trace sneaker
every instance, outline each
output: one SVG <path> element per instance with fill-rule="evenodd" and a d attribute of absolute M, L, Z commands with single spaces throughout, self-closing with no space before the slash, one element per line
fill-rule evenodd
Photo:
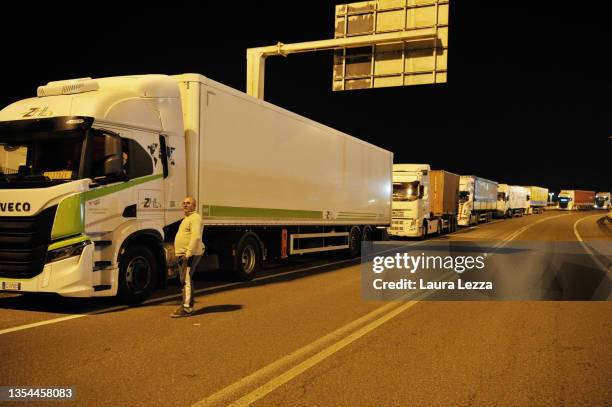
<path fill-rule="evenodd" d="M 173 318 L 183 317 L 190 316 L 192 312 L 192 309 L 188 308 L 181 307 L 175 311 L 171 316 Z"/>

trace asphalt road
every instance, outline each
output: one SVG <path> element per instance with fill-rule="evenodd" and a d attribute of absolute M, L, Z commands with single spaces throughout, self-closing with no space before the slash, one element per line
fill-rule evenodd
<path fill-rule="evenodd" d="M 179 302 L 178 285 L 159 292 L 144 305 L 130 308 L 115 305 L 112 301 L 0 296 L 0 386 L 72 386 L 76 399 L 64 403 L 78 405 L 250 405 L 487 405 L 612 405 L 612 301 L 363 301 L 359 261 L 333 256 L 317 259 L 304 259 L 270 267 L 253 283 L 235 283 L 217 274 L 198 275 L 196 288 L 198 292 L 195 315 L 181 319 L 168 318 Z M 586 290 L 592 294 L 609 273 L 612 260 L 605 248 L 612 242 L 612 225 L 604 221 L 602 212 L 567 213 L 553 212 L 491 223 L 441 237 L 436 241 L 569 242 L 582 249 L 580 266 L 589 272 L 587 287 L 576 294 L 559 287 L 560 299 L 570 299 Z M 580 276 L 571 275 L 568 284 L 574 284 Z M 406 246 L 422 243 L 407 241 Z"/>

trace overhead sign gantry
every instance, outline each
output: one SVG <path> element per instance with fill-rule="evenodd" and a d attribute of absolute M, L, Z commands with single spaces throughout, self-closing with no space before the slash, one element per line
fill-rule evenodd
<path fill-rule="evenodd" d="M 448 26 L 449 0 L 378 0 L 346 4 L 336 6 L 335 19 L 335 38 L 331 39 L 289 44 L 278 43 L 277 45 L 247 49 L 247 93 L 260 99 L 264 97 L 265 61 L 268 56 L 329 50 L 334 50 L 334 60 L 332 89 L 336 91 L 395 86 L 404 86 L 447 82 Z"/>

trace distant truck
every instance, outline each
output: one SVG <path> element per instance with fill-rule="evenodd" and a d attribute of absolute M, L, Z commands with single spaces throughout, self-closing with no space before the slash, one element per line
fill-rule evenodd
<path fill-rule="evenodd" d="M 543 213 L 547 205 L 548 199 L 548 189 L 546 188 L 535 186 L 528 186 L 529 191 L 528 196 L 528 203 L 527 214 L 539 214 Z"/>
<path fill-rule="evenodd" d="M 497 210 L 497 201 L 498 183 L 494 181 L 489 180 L 475 176 L 474 175 L 460 176 L 458 216 L 458 224 L 462 226 L 466 226 L 490 221 Z"/>
<path fill-rule="evenodd" d="M 194 196 L 205 226 L 203 240 L 206 246 L 202 267 L 233 270 L 241 279 L 252 279 L 265 260 L 326 251 L 344 251 L 352 257 L 359 255 L 362 242 L 384 237 L 391 220 L 392 153 L 196 74 L 172 76 L 147 75 L 51 82 L 38 88 L 38 97 L 16 102 L 0 111 L 0 232 L 0 291 L 45 292 L 75 297 L 118 296 L 131 303 L 143 300 L 155 286 L 162 285 L 176 272 L 173 240 L 183 215 L 181 203 L 186 194 Z"/>
<path fill-rule="evenodd" d="M 566 210 L 573 210 L 592 209 L 594 205 L 594 191 L 576 190 L 563 190 L 559 193 L 558 200 L 559 209 Z"/>
<path fill-rule="evenodd" d="M 595 196 L 594 208 L 597 209 L 602 209 L 607 210 L 611 208 L 612 208 L 611 199 L 611 193 L 609 192 L 597 192 Z"/>
<path fill-rule="evenodd" d="M 430 170 L 429 164 L 393 164 L 393 187 L 392 222 L 388 235 L 398 237 L 425 237 L 431 234 L 440 234 L 444 232 L 451 232 L 456 230 L 459 181 L 459 176 L 450 172 L 441 170 Z"/>
<path fill-rule="evenodd" d="M 505 184 L 498 184 L 496 217 L 504 217 L 523 216 L 527 211 L 529 207 L 529 189 L 525 187 Z"/>

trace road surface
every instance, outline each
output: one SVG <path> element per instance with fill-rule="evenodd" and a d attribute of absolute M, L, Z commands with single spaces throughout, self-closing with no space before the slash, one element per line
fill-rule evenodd
<path fill-rule="evenodd" d="M 198 275 L 196 313 L 190 318 L 169 319 L 180 300 L 177 284 L 160 291 L 144 305 L 136 307 L 117 306 L 112 300 L 36 298 L 0 293 L 0 385 L 15 387 L 73 387 L 75 398 L 65 404 L 80 405 L 242 405 L 280 406 L 347 405 L 612 405 L 612 301 L 422 301 L 398 302 L 364 301 L 361 296 L 360 261 L 334 256 L 298 260 L 266 268 L 263 274 L 251 283 L 236 283 L 215 273 Z M 571 241 L 585 250 L 580 256 L 591 260 L 587 268 L 602 277 L 611 266 L 611 256 L 597 252 L 602 243 L 612 243 L 612 227 L 601 212 L 550 212 L 487 224 L 442 237 L 438 241 Z M 587 289 L 593 288 L 591 275 Z M 38 404 L 33 401 L 17 405 Z"/>

